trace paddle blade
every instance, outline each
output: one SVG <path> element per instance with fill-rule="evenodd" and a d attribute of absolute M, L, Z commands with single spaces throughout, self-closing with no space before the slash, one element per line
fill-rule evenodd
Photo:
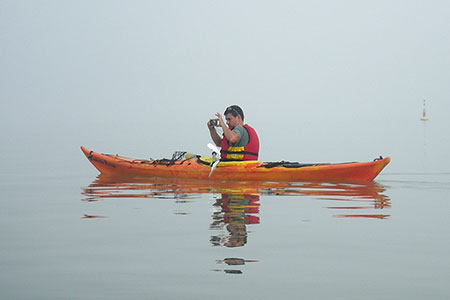
<path fill-rule="evenodd" d="M 208 143 L 207 146 L 208 148 L 212 150 L 212 151 L 218 155 L 220 154 L 220 152 L 219 148 L 214 145 L 210 143 Z"/>
<path fill-rule="evenodd" d="M 210 178 L 213 173 L 216 167 L 219 162 L 219 160 L 218 160 L 214 162 L 213 163 L 211 167 L 211 170 L 209 174 L 209 176 Z"/>

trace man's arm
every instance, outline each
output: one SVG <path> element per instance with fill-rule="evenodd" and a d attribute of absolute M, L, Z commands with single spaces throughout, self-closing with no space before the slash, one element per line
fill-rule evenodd
<path fill-rule="evenodd" d="M 233 131 L 227 126 L 223 120 L 222 116 L 220 113 L 216 113 L 216 117 L 217 116 L 219 121 L 219 125 L 222 127 L 225 138 L 231 143 L 233 144 L 238 142 L 240 139 L 241 138 L 240 135 Z"/>
<path fill-rule="evenodd" d="M 212 129 L 211 127 L 209 128 L 211 137 L 216 146 L 221 147 L 222 138 L 220 137 L 214 127 Z"/>
<path fill-rule="evenodd" d="M 216 127 L 209 122 L 212 120 L 208 121 L 207 125 L 210 132 L 211 137 L 215 145 L 219 147 L 221 146 L 222 139 L 218 134 L 215 128 Z"/>

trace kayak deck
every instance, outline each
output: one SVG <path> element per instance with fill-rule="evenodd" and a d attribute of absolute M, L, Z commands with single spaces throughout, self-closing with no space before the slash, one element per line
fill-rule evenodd
<path fill-rule="evenodd" d="M 207 179 L 212 180 L 266 181 L 364 181 L 372 181 L 390 161 L 390 157 L 380 158 L 370 162 L 357 162 L 330 164 L 326 163 L 306 164 L 287 162 L 231 161 L 219 162 L 211 173 L 213 158 L 209 157 L 192 156 L 188 157 L 156 160 L 131 159 L 116 155 L 102 154 L 91 151 L 84 147 L 80 148 L 91 163 L 103 174 L 119 176 L 134 176 Z"/>

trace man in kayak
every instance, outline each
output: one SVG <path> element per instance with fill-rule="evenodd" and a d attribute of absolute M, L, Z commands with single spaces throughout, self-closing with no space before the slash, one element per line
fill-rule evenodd
<path fill-rule="evenodd" d="M 207 124 L 212 138 L 217 147 L 221 147 L 221 160 L 226 161 L 258 160 L 259 148 L 259 141 L 257 133 L 253 128 L 246 124 L 244 124 L 244 114 L 242 109 L 236 105 L 232 105 L 227 108 L 224 113 L 226 125 L 220 113 L 216 113 L 217 119 L 210 119 Z M 223 137 L 220 137 L 215 128 L 220 126 L 223 130 Z"/>

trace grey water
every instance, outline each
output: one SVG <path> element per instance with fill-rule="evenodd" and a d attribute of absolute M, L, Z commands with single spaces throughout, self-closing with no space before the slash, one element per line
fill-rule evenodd
<path fill-rule="evenodd" d="M 403 152 L 403 156 L 392 157 L 392 162 L 372 183 L 260 183 L 204 182 L 157 179 L 119 179 L 100 176 L 81 153 L 79 146 L 84 142 L 96 144 L 97 152 L 114 152 L 123 145 L 108 137 L 121 134 L 120 130 L 108 133 L 102 126 L 81 125 L 75 130 L 44 125 L 29 128 L 27 147 L 21 139 L 11 139 L 3 148 L 4 166 L 1 171 L 0 230 L 0 294 L 3 299 L 194 299 L 241 297 L 272 299 L 280 295 L 287 299 L 446 299 L 450 293 L 448 279 L 450 274 L 449 207 L 450 177 L 447 158 L 442 151 L 429 146 L 435 144 L 432 121 L 413 126 L 419 141 L 406 140 L 405 144 L 418 143 L 418 148 L 392 149 L 393 154 Z M 132 144 L 123 155 L 141 151 L 142 157 L 147 153 L 144 144 Z M 325 160 L 330 152 L 322 149 L 318 154 Z M 408 164 L 409 159 L 419 162 Z"/>

